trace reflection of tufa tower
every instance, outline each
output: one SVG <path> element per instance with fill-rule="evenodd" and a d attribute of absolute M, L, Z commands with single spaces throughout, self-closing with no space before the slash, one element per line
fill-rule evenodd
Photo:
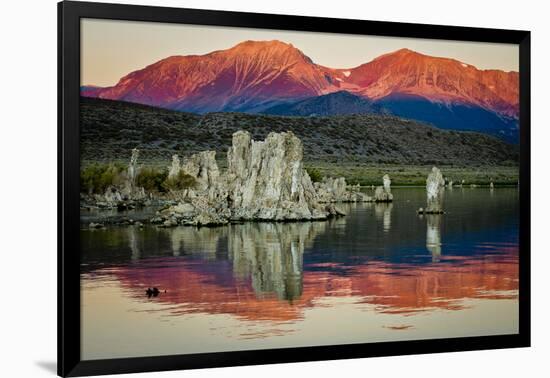
<path fill-rule="evenodd" d="M 383 229 L 384 232 L 389 232 L 391 228 L 391 214 L 393 206 L 393 204 L 391 203 L 377 203 L 374 205 L 375 215 L 377 219 L 382 219 Z"/>
<path fill-rule="evenodd" d="M 201 256 L 201 258 L 208 260 L 214 260 L 218 257 L 217 255 L 220 241 L 226 236 L 227 232 L 226 228 L 214 228 L 204 227 L 200 228 L 192 227 L 177 227 L 173 228 L 166 228 L 161 230 L 169 237 L 173 256 L 179 256 L 183 254 L 195 253 Z"/>
<path fill-rule="evenodd" d="M 291 301 L 301 297 L 303 289 L 303 255 L 305 250 L 311 246 L 317 236 L 324 232 L 327 227 L 335 227 L 345 222 L 345 218 L 336 218 L 327 222 L 263 223 L 248 222 L 241 224 L 232 224 L 222 228 L 212 228 L 178 227 L 161 230 L 168 238 L 173 256 L 179 256 L 191 253 L 199 255 L 202 259 L 213 260 L 222 259 L 232 261 L 234 277 L 238 280 L 246 281 L 250 280 L 254 291 L 257 297 L 266 297 L 274 295 L 276 298 Z M 129 237 L 132 250 L 138 252 L 135 235 Z M 227 241 L 227 255 L 224 245 Z"/>
<path fill-rule="evenodd" d="M 431 254 L 433 262 L 438 262 L 440 258 L 441 254 L 441 232 L 440 228 L 441 224 L 441 215 L 437 214 L 426 214 L 427 221 L 426 242 L 426 247 Z"/>
<path fill-rule="evenodd" d="M 247 223 L 239 225 L 231 225 L 228 240 L 229 254 L 232 259 L 235 276 L 241 279 L 251 277 L 253 289 L 259 297 L 273 293 L 277 298 L 291 301 L 300 297 L 302 293 L 303 283 L 303 254 L 305 249 L 314 239 L 316 235 L 326 227 L 325 222 L 319 223 Z"/>
<path fill-rule="evenodd" d="M 137 227 L 128 227 L 127 230 L 128 244 L 130 248 L 131 252 L 131 259 L 132 261 L 136 261 L 140 259 L 141 257 L 141 253 L 140 248 L 138 242 L 138 232 L 136 228 Z"/>

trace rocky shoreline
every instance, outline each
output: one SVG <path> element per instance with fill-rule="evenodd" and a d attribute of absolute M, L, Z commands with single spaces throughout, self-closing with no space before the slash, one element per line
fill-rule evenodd
<path fill-rule="evenodd" d="M 187 226 L 215 226 L 244 221 L 317 221 L 345 215 L 335 204 L 343 202 L 390 202 L 394 199 L 390 189 L 391 182 L 387 174 L 383 178 L 383 186 L 377 187 L 372 197 L 360 191 L 360 186 L 348 186 L 344 178 L 324 177 L 322 181 L 313 183 L 303 164 L 303 144 L 292 132 L 270 133 L 264 141 L 255 141 L 247 131 L 236 131 L 232 137 L 232 144 L 227 153 L 228 168 L 222 171 L 218 168 L 215 151 L 204 151 L 193 155 L 182 161 L 174 154 L 167 178 L 177 177 L 182 173 L 193 178 L 195 185 L 188 188 L 170 191 L 169 198 L 157 198 L 136 184 L 136 178 L 139 168 L 137 164 L 139 151 L 134 148 L 127 172 L 121 185 L 108 187 L 104 194 L 81 195 L 81 209 L 107 209 L 128 210 L 153 205 L 165 205 L 148 222 L 162 227 Z M 121 220 L 122 224 L 129 224 L 128 220 Z"/>
<path fill-rule="evenodd" d="M 227 153 L 228 168 L 222 170 L 218 167 L 215 151 L 203 151 L 182 160 L 175 154 L 168 169 L 167 180 L 176 180 L 182 176 L 189 182 L 183 187 L 171 188 L 168 194 L 163 196 L 147 192 L 138 183 L 136 179 L 141 168 L 138 164 L 139 151 L 134 148 L 127 171 L 121 174 L 119 184 L 109 186 L 103 194 L 81 194 L 81 211 L 108 210 L 120 212 L 103 217 L 89 217 L 89 228 L 102 228 L 106 225 L 135 225 L 141 227 L 145 224 L 151 224 L 166 228 L 178 226 L 222 226 L 230 223 L 255 222 L 284 222 L 321 221 L 346 215 L 336 204 L 350 202 L 364 202 L 387 203 L 393 201 L 390 178 L 386 173 L 382 178 L 382 185 L 374 187 L 372 197 L 362 192 L 360 185 L 348 185 L 345 178 L 325 177 L 314 183 L 303 165 L 303 144 L 292 132 L 270 133 L 264 141 L 255 141 L 247 131 L 236 131 L 232 137 L 232 144 Z M 438 167 L 433 167 L 426 181 L 427 207 L 418 209 L 418 214 L 443 214 L 443 196 L 445 187 L 452 189 L 454 181 L 444 178 Z M 146 217 L 142 214 L 136 220 L 122 212 L 146 208 L 156 208 L 160 209 Z M 491 180 L 490 190 L 495 189 Z M 463 182 L 455 186 L 464 186 Z"/>

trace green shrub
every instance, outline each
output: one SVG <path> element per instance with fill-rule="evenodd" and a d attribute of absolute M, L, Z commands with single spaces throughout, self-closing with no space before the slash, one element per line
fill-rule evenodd
<path fill-rule="evenodd" d="M 96 163 L 82 168 L 80 172 L 80 183 L 81 191 L 93 193 L 103 193 L 109 185 L 119 185 L 123 180 L 122 174 L 126 168 L 122 164 L 118 163 L 102 164 Z"/>
<path fill-rule="evenodd" d="M 161 192 L 165 191 L 163 184 L 167 178 L 168 172 L 164 169 L 158 169 L 150 167 L 144 167 L 140 169 L 138 174 L 136 178 L 136 183 L 138 187 L 143 187 L 146 191 L 151 192 Z"/>
<path fill-rule="evenodd" d="M 321 182 L 323 177 L 323 176 L 320 171 L 316 168 L 306 168 L 306 170 L 312 181 L 313 182 Z"/>
<path fill-rule="evenodd" d="M 182 171 L 180 171 L 178 175 L 174 177 L 168 178 L 163 182 L 163 187 L 168 190 L 181 190 L 196 187 L 197 183 L 196 179 L 192 176 Z"/>

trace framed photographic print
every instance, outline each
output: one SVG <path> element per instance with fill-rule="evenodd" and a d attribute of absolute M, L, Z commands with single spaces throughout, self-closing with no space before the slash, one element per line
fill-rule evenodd
<path fill-rule="evenodd" d="M 60 2 L 59 9 L 59 376 L 74 376 L 500 348 L 525 347 L 530 345 L 530 33 L 519 31 L 76 2 Z"/>

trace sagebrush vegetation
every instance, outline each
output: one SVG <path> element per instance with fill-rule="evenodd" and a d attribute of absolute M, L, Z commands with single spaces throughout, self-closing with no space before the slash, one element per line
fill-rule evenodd
<path fill-rule="evenodd" d="M 99 194 L 104 193 L 109 186 L 121 187 L 124 183 L 127 176 L 127 166 L 118 162 L 116 163 L 95 163 L 82 167 L 80 174 L 80 178 L 81 192 Z M 196 187 L 197 182 L 195 178 L 181 171 L 176 177 L 168 178 L 168 169 L 166 169 L 150 166 L 144 166 L 139 168 L 136 178 L 136 183 L 138 187 L 143 187 L 147 192 L 154 193 L 163 193 Z"/>

